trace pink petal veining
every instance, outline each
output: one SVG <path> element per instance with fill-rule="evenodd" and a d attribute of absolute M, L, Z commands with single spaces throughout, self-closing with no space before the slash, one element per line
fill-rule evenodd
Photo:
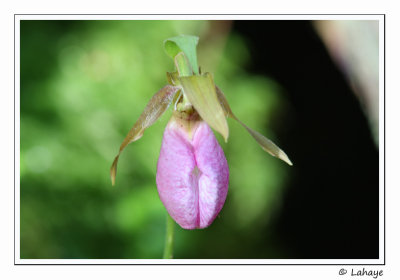
<path fill-rule="evenodd" d="M 183 228 L 187 229 L 204 228 L 210 225 L 223 207 L 226 197 L 228 189 L 229 175 L 228 165 L 222 149 L 209 126 L 203 121 L 196 127 L 191 140 L 186 131 L 176 122 L 171 120 L 165 130 L 159 160 L 158 160 L 156 181 L 160 198 L 172 218 Z"/>

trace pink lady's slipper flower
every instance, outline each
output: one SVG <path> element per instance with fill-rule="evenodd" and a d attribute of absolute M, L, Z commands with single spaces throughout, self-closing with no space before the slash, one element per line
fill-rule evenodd
<path fill-rule="evenodd" d="M 215 137 L 212 128 L 221 134 L 227 142 L 229 132 L 226 117 L 234 118 L 248 131 L 264 150 L 292 165 L 286 154 L 270 140 L 243 124 L 233 113 L 223 93 L 214 83 L 212 77 L 209 73 L 201 74 L 198 67 L 195 49 L 199 38 L 192 36 L 180 36 L 165 40 L 165 48 L 167 52 L 174 60 L 178 72 L 166 73 L 169 84 L 154 95 L 137 121 L 124 140 L 111 168 L 111 178 L 114 186 L 119 155 L 126 146 L 142 137 L 144 130 L 150 126 L 166 111 L 170 104 L 174 104 L 174 110 L 173 115 L 165 130 L 158 162 L 156 180 L 159 195 L 170 216 L 184 229 L 207 228 L 214 220 L 222 209 L 228 192 L 229 176 L 228 165 L 223 151 Z"/>

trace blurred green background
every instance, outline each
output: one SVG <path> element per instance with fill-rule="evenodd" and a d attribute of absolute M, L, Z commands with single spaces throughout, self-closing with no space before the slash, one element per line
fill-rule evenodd
<path fill-rule="evenodd" d="M 164 129 L 171 115 L 171 109 L 153 126 L 146 131 L 142 139 L 130 145 L 120 156 L 116 186 L 111 187 L 109 169 L 122 141 L 154 93 L 166 84 L 166 71 L 173 71 L 173 62 L 163 51 L 163 40 L 179 34 L 199 35 L 199 64 L 204 72 L 213 72 L 216 83 L 225 93 L 234 113 L 245 123 L 280 144 L 271 129 L 271 118 L 287 107 L 278 84 L 264 76 L 251 75 L 243 70 L 249 59 L 249 51 L 243 38 L 231 31 L 231 22 L 219 21 L 24 21 L 21 26 L 20 152 L 20 247 L 21 258 L 161 258 L 164 244 L 166 212 L 158 196 L 155 181 L 156 166 Z M 281 200 L 290 171 L 288 166 L 264 152 L 239 124 L 229 119 L 230 133 L 229 143 L 225 143 L 220 136 L 216 135 L 226 155 L 230 169 L 230 184 L 226 203 L 219 216 L 208 229 L 188 231 L 176 226 L 175 258 L 284 258 L 290 251 L 279 243 L 279 239 L 271 229 L 271 222 L 280 208 Z"/>

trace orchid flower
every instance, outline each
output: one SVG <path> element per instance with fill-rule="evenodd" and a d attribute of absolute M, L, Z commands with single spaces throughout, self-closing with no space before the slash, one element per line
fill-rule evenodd
<path fill-rule="evenodd" d="M 151 99 L 137 121 L 124 140 L 111 167 L 111 179 L 114 186 L 118 160 L 121 153 L 127 145 L 141 138 L 145 130 L 157 121 L 170 105 L 174 107 L 172 116 L 165 130 L 158 162 L 156 180 L 158 192 L 161 200 L 170 216 L 184 229 L 199 229 L 207 227 L 212 223 L 222 209 L 228 192 L 229 176 L 228 164 L 223 151 L 213 133 L 211 128 L 220 133 L 226 142 L 230 133 L 226 118 L 231 117 L 240 123 L 258 143 L 263 150 L 291 165 L 292 164 L 287 155 L 269 139 L 245 125 L 233 113 L 222 91 L 215 85 L 211 73 L 202 74 L 197 64 L 196 49 L 199 37 L 191 36 L 180 36 L 167 39 L 164 43 L 165 50 L 174 60 L 177 72 L 167 73 L 168 85 L 159 90 Z"/>

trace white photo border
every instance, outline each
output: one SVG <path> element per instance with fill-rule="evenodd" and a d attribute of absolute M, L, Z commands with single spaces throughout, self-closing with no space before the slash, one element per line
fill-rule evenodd
<path fill-rule="evenodd" d="M 14 265 L 125 265 L 386 265 L 386 196 L 386 171 L 385 166 L 386 162 L 385 99 L 386 84 L 385 73 L 385 46 L 385 14 L 14 14 Z M 379 21 L 379 146 L 379 259 L 373 259 L 186 259 L 55 259 L 20 259 L 20 252 L 20 149 L 20 30 L 20 20 L 375 20 Z"/>

